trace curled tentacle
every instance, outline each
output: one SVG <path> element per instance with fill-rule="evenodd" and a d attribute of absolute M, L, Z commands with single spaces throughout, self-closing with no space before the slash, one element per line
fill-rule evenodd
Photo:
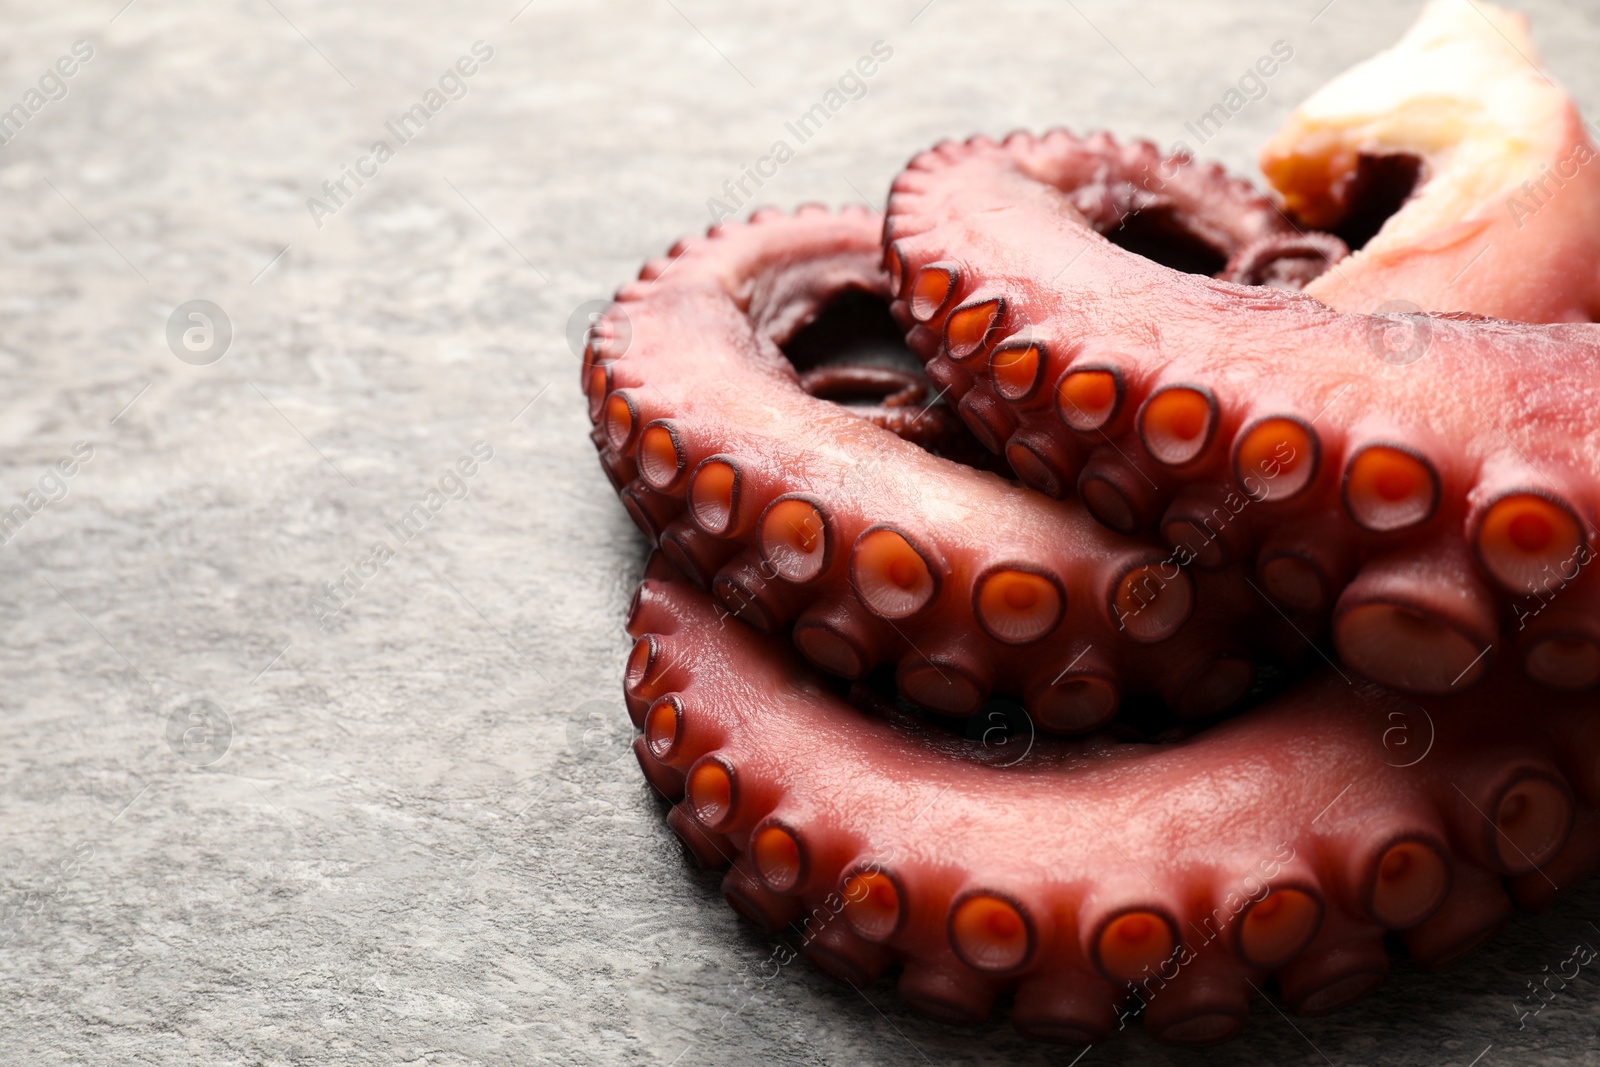
<path fill-rule="evenodd" d="M 1223 280 L 1244 285 L 1267 285 L 1277 288 L 1301 290 L 1348 255 L 1350 250 L 1340 238 L 1328 233 L 1315 231 L 1306 233 L 1274 234 L 1258 239 L 1235 253 L 1218 277 Z"/>
<path fill-rule="evenodd" d="M 877 405 L 850 405 L 851 412 L 921 447 L 945 455 L 964 456 L 967 451 L 964 429 L 948 407 L 924 400 L 927 394 L 927 383 L 920 377 L 899 369 L 864 365 L 830 365 L 803 372 L 798 383 L 810 395 L 824 399 L 875 397 L 881 399 Z"/>
<path fill-rule="evenodd" d="M 1037 739 L 1019 759 L 987 742 L 954 738 L 871 699 L 853 706 L 825 692 L 778 640 L 718 623 L 715 605 L 653 564 L 628 627 L 662 665 L 638 756 L 652 782 L 683 781 L 674 817 L 694 853 L 733 865 L 724 889 L 738 911 L 760 925 L 794 919 L 826 972 L 853 981 L 900 962 L 902 995 L 923 1012 L 967 1024 L 985 1019 L 999 994 L 1012 990 L 1015 1025 L 1031 1035 L 1095 1042 L 1137 1010 L 1160 1041 L 1208 1044 L 1239 1031 L 1255 989 L 1276 974 L 1288 1008 L 1320 1014 L 1371 991 L 1388 971 L 1382 938 L 1397 930 L 1420 962 L 1433 967 L 1473 949 L 1505 921 L 1508 885 L 1538 906 L 1549 901 L 1523 873 L 1559 874 L 1563 890 L 1600 863 L 1596 849 L 1572 836 L 1575 819 L 1588 827 L 1597 813 L 1592 763 L 1593 713 L 1580 698 L 1556 698 L 1513 718 L 1500 713 L 1518 679 L 1503 673 L 1471 696 L 1418 704 L 1325 672 L 1269 705 L 1186 740 L 1161 744 Z M 1414 762 L 1391 737 L 1397 719 L 1434 734 L 1427 756 Z"/>
<path fill-rule="evenodd" d="M 796 373 L 780 347 L 843 293 L 887 294 L 876 223 L 868 212 L 807 209 L 792 217 L 769 212 L 679 247 L 674 265 L 623 289 L 612 314 L 628 320 L 632 343 L 614 356 L 602 343 L 586 362 L 584 378 L 611 465 L 638 469 L 640 524 L 695 584 L 714 591 L 729 613 L 767 631 L 793 622 L 796 643 L 818 666 L 855 678 L 882 662 L 893 665 L 905 695 L 941 713 L 969 715 L 996 691 L 1023 698 L 1056 728 L 1081 729 L 1102 721 L 1124 695 L 1146 693 L 1172 700 L 1184 714 L 1210 715 L 1246 695 L 1254 650 L 1243 623 L 1268 607 L 1251 593 L 1242 569 L 1194 574 L 1155 540 L 1122 538 L 1104 529 L 1074 500 L 1050 500 L 989 474 L 949 461 L 809 393 L 865 392 L 892 398 L 877 410 L 894 418 L 915 410 L 915 387 L 901 375 L 859 369 Z M 1057 475 L 1070 480 L 1072 457 L 1049 453 Z M 1142 664 L 1143 649 L 1162 648 L 1157 667 Z M 963 405 L 964 420 L 982 422 Z"/>
<path fill-rule="evenodd" d="M 1080 140 L 1055 133 L 942 146 L 917 158 L 895 184 L 888 215 L 886 259 L 903 309 L 917 317 L 916 297 L 930 272 L 949 290 L 911 332 L 941 338 L 928 368 L 947 363 L 962 412 L 974 396 L 999 406 L 1015 433 L 1090 452 L 1078 488 L 1093 516 L 1123 533 L 1159 530 L 1175 547 L 1191 541 L 1208 514 L 1249 514 L 1207 552 L 1203 566 L 1238 556 L 1253 560 L 1268 531 L 1317 516 L 1300 545 L 1277 546 L 1280 577 L 1296 585 L 1287 603 L 1321 611 L 1338 601 L 1335 646 L 1350 665 L 1379 682 L 1423 692 L 1450 692 L 1473 684 L 1509 638 L 1503 619 L 1534 601 L 1575 604 L 1588 595 L 1600 497 L 1600 438 L 1588 431 L 1600 399 L 1600 326 L 1515 324 L 1477 317 L 1343 314 L 1305 296 L 1264 287 L 1245 288 L 1185 274 L 1107 243 L 1059 193 L 1082 169 Z M 1530 673 L 1537 681 L 1595 679 L 1600 648 L 1582 628 L 1571 628 Z M 997 389 L 1003 354 L 1027 345 L 1032 391 Z"/>
<path fill-rule="evenodd" d="M 847 397 L 874 396 L 880 398 L 882 407 L 891 409 L 907 407 L 923 400 L 927 391 L 925 382 L 908 372 L 892 368 L 854 365 L 848 366 L 830 365 L 809 370 L 799 376 L 800 387 L 811 395 L 827 399 Z"/>

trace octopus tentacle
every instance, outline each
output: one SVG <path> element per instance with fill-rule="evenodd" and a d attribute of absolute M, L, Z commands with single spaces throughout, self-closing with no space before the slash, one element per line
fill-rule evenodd
<path fill-rule="evenodd" d="M 994 396 L 1018 431 L 1093 450 L 1077 483 L 1086 505 L 1103 523 L 1123 531 L 1158 529 L 1175 546 L 1193 540 L 1195 492 L 1217 494 L 1251 516 L 1211 558 L 1253 555 L 1264 531 L 1294 518 L 1327 517 L 1282 550 L 1307 556 L 1331 538 L 1348 564 L 1323 568 L 1318 601 L 1335 598 L 1333 640 L 1346 661 L 1376 681 L 1421 692 L 1454 692 L 1483 678 L 1509 633 L 1504 618 L 1590 599 L 1600 480 L 1600 439 L 1591 432 L 1600 332 L 1581 325 L 1524 325 L 1457 316 L 1370 316 L 1338 312 L 1304 295 L 1262 287 L 1246 288 L 1181 273 L 1116 247 L 1093 231 L 1063 193 L 1078 173 L 1079 140 L 1053 132 L 1037 138 L 1017 133 L 999 145 L 981 138 L 922 154 L 896 182 L 888 212 L 886 263 L 902 280 L 896 298 L 903 317 L 928 265 L 954 279 L 948 307 L 914 326 L 934 380 L 947 373 L 964 415 L 972 395 Z M 1033 347 L 1044 389 L 1013 402 L 981 380 L 996 352 L 1021 341 Z M 1574 628 L 1562 638 L 1571 668 L 1550 667 L 1532 677 L 1589 678 L 1600 647 Z M 1387 335 L 1408 333 L 1410 349 Z"/>
<path fill-rule="evenodd" d="M 877 225 L 869 212 L 807 209 L 792 217 L 767 212 L 680 247 L 668 266 L 652 266 L 621 292 L 611 315 L 628 317 L 631 344 L 613 353 L 603 319 L 583 368 L 606 469 L 637 475 L 623 490 L 631 515 L 696 586 L 713 590 L 730 614 L 768 632 L 792 624 L 796 645 L 815 664 L 845 677 L 860 677 L 881 662 L 893 663 L 904 693 L 940 713 L 969 714 L 996 690 L 1021 697 L 1048 728 L 1084 730 L 1106 719 L 1126 693 L 1156 694 L 1190 717 L 1215 714 L 1247 695 L 1256 648 L 1247 624 L 1260 609 L 1241 569 L 1192 575 L 1158 541 L 1118 537 L 1095 522 L 1078 502 L 1044 499 L 993 475 L 945 460 L 807 392 L 867 382 L 863 371 L 799 377 L 779 347 L 841 292 L 866 292 L 887 300 Z M 910 400 L 901 378 L 872 379 Z M 1164 651 L 1152 667 L 1138 653 L 1152 643 Z"/>
<path fill-rule="evenodd" d="M 907 372 L 891 368 L 871 366 L 824 366 L 802 373 L 799 380 L 802 388 L 811 395 L 831 399 L 844 395 L 872 394 L 880 397 L 884 408 L 903 408 L 921 401 L 927 393 L 925 381 Z"/>
<path fill-rule="evenodd" d="M 1245 181 L 1229 176 L 1219 165 L 1198 163 L 1186 155 L 1166 156 L 1149 141 L 1120 142 L 1106 132 L 1096 132 L 1073 140 L 1074 149 L 1063 173 L 1057 172 L 1054 179 L 1071 205 L 1092 227 L 1119 243 L 1200 273 L 1213 274 L 1273 258 L 1269 249 L 1283 247 L 1285 257 L 1303 255 L 1312 247 L 1331 252 L 1344 250 L 1337 238 L 1315 237 L 1294 253 L 1287 243 L 1304 237 L 1274 204 Z M 957 263 L 931 263 L 916 284 L 908 309 L 914 321 L 926 322 L 937 312 L 950 310 L 956 297 Z M 928 153 L 953 163 L 964 151 L 956 142 L 943 142 Z M 917 182 L 915 167 L 902 178 L 911 184 Z M 1064 131 L 1055 131 L 1054 138 L 1070 138 Z M 993 145 L 991 139 L 980 137 L 974 140 Z"/>
<path fill-rule="evenodd" d="M 981 744 L 950 739 L 867 698 L 852 706 L 831 693 L 776 640 L 718 622 L 718 608 L 654 561 L 627 620 L 650 668 L 629 671 L 629 706 L 649 703 L 638 757 L 651 781 L 676 803 L 671 821 L 693 855 L 731 868 L 723 889 L 739 913 L 768 928 L 792 922 L 828 972 L 855 981 L 899 962 L 903 996 L 927 1014 L 970 1024 L 987 1017 L 998 994 L 1013 991 L 1015 1024 L 1034 1036 L 1097 1041 L 1138 1008 L 1159 1040 L 1196 1045 L 1224 1039 L 1243 1026 L 1253 988 L 1275 974 L 1289 1008 L 1319 1014 L 1371 991 L 1387 972 L 1383 935 L 1399 930 L 1410 953 L 1432 967 L 1470 951 L 1504 922 L 1523 871 L 1560 876 L 1563 888 L 1600 865 L 1600 848 L 1570 835 L 1575 819 L 1592 826 L 1600 796 L 1592 761 L 1593 711 L 1576 698 L 1555 698 L 1513 722 L 1501 711 L 1517 680 L 1502 673 L 1470 697 L 1418 704 L 1326 673 L 1266 707 L 1178 743 L 1035 742 L 1021 761 Z M 1401 768 L 1383 742 L 1396 714 L 1420 724 L 1429 715 L 1437 736 L 1427 759 Z"/>
<path fill-rule="evenodd" d="M 926 381 L 921 377 L 899 369 L 867 365 L 829 365 L 803 372 L 799 377 L 800 387 L 812 396 L 834 400 L 873 396 L 881 401 L 875 405 L 851 405 L 852 413 L 928 450 L 955 457 L 965 457 L 969 450 L 964 447 L 965 431 L 950 409 L 940 404 L 923 402 L 927 395 Z"/>
<path fill-rule="evenodd" d="M 1280 288 L 1302 290 L 1327 271 L 1331 265 L 1341 262 L 1350 252 L 1342 240 L 1329 233 L 1315 231 L 1307 233 L 1276 234 L 1258 239 L 1235 253 L 1218 277 L 1223 280 L 1246 285 L 1269 285 Z"/>

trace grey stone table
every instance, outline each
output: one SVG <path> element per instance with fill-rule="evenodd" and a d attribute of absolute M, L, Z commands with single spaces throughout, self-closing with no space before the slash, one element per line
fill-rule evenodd
<path fill-rule="evenodd" d="M 620 620 L 646 551 L 596 469 L 565 331 L 570 317 L 684 232 L 704 229 L 724 190 L 784 138 L 796 152 L 758 192 L 771 203 L 880 201 L 898 164 L 938 137 L 1062 123 L 1180 141 L 1239 168 L 1304 93 L 1401 32 L 1417 5 L 1352 0 L 1150 5 L 958 0 L 742 5 L 695 0 L 320 4 L 305 0 L 40 2 L 4 5 L 0 130 L 1 511 L 22 504 L 0 536 L 0 907 L 0 1062 L 9 1063 L 1069 1064 L 1082 1050 L 1027 1045 L 1001 1023 L 970 1033 L 924 1021 L 900 1007 L 887 983 L 857 995 L 798 964 L 761 979 L 773 942 L 737 922 L 706 875 L 687 870 L 629 756 L 618 682 L 627 645 Z M 1134 1031 L 1085 1052 L 1078 1063 L 1424 1064 L 1599 1063 L 1600 982 L 1586 970 L 1519 1031 L 1525 987 L 1600 932 L 1600 894 L 1591 887 L 1441 977 L 1399 970 L 1366 1005 L 1328 1020 L 1287 1019 L 1262 999 L 1244 1039 L 1211 1054 L 1163 1049 Z M 1600 115 L 1599 25 L 1593 9 L 1538 3 L 1540 46 L 1591 115 Z M 1280 39 L 1294 54 L 1204 146 L 1185 130 Z M 892 54 L 803 146 L 786 130 L 880 40 Z M 180 314 L 190 300 L 210 300 L 209 323 Z"/>

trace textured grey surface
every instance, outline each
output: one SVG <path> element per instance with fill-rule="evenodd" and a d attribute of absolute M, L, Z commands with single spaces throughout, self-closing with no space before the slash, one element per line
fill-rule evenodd
<path fill-rule="evenodd" d="M 574 308 L 632 276 L 638 262 L 709 222 L 707 203 L 880 38 L 894 56 L 761 193 L 774 204 L 880 198 L 902 160 L 942 136 L 1064 123 L 1173 141 L 1279 38 L 1295 57 L 1203 152 L 1249 169 L 1254 145 L 1317 83 L 1398 35 L 1417 5 L 1346 0 L 1214 5 L 915 0 L 881 4 L 529 3 L 319 5 L 306 0 L 4 5 L 0 107 L 16 102 L 77 39 L 92 41 L 94 56 L 0 153 L 1 499 L 10 507 L 82 440 L 94 454 L 0 551 L 0 940 L 0 1063 L 1069 1064 L 1080 1050 L 1027 1046 L 1002 1024 L 961 1032 L 907 1014 L 886 982 L 860 996 L 797 964 L 767 978 L 774 943 L 736 922 L 708 876 L 686 870 L 629 756 L 618 682 L 626 644 L 620 620 L 645 550 L 596 468 L 563 330 Z M 1600 894 L 1591 886 L 1442 977 L 1399 971 L 1367 1004 L 1330 1019 L 1288 1021 L 1260 998 L 1246 1038 L 1211 1054 L 1164 1050 L 1135 1032 L 1088 1051 L 1078 1063 L 1424 1064 L 1599 1063 L 1600 983 L 1588 969 L 1519 1032 L 1518 1004 L 1583 939 L 1600 946 Z M 367 150 L 478 39 L 494 56 L 343 208 L 317 226 L 304 202 Z M 1600 115 L 1600 22 L 1592 12 L 1541 2 L 1535 30 L 1552 66 L 1593 115 Z M 211 366 L 179 362 L 164 341 L 168 314 L 193 297 L 220 304 L 236 328 L 230 350 Z M 387 529 L 480 440 L 494 456 L 404 545 Z M 320 585 L 360 566 L 380 538 L 395 550 L 337 616 L 319 622 Z M 220 734 L 182 733 L 193 700 L 213 701 L 232 725 L 225 753 Z"/>

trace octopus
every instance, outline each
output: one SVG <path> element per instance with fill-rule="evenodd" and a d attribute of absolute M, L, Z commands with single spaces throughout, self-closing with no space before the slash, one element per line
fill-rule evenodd
<path fill-rule="evenodd" d="M 1042 1040 L 1093 1044 L 1137 1018 L 1161 1042 L 1209 1045 L 1240 1032 L 1254 996 L 1269 990 L 1287 1011 L 1320 1015 L 1361 999 L 1385 979 L 1396 942 L 1422 967 L 1444 967 L 1491 939 L 1517 908 L 1539 909 L 1600 868 L 1600 581 L 1589 571 L 1599 499 L 1600 193 L 1577 109 L 1537 68 L 1524 20 L 1487 7 L 1434 3 L 1401 42 L 1311 96 L 1261 154 L 1274 197 L 1186 155 L 1065 130 L 945 143 L 916 157 L 894 182 L 885 208 L 767 210 L 679 243 L 623 287 L 588 339 L 581 378 L 603 471 L 654 550 L 628 612 L 624 689 L 638 762 L 688 855 L 725 873 L 725 900 L 760 930 L 797 932 L 805 955 L 829 977 L 863 988 L 893 970 L 906 1003 L 953 1024 L 978 1024 L 1004 1003 L 1018 1032 Z M 846 330 L 904 343 L 894 360 L 817 360 Z"/>

